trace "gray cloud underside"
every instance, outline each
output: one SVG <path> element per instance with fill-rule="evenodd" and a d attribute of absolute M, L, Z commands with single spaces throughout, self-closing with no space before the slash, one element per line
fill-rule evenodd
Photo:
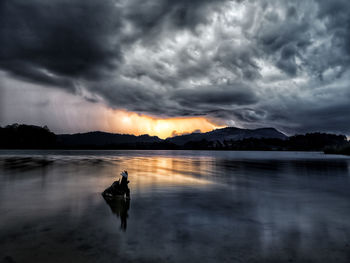
<path fill-rule="evenodd" d="M 349 0 L 281 1 L 273 0 L 260 1 L 162 0 L 106 0 L 102 1 L 84 0 L 69 1 L 65 0 L 42 1 L 38 0 L 3 0 L 0 4 L 0 69 L 15 78 L 49 87 L 60 88 L 84 97 L 90 101 L 102 100 L 111 107 L 160 116 L 194 116 L 203 115 L 223 123 L 248 127 L 275 126 L 288 132 L 318 130 L 350 133 L 350 86 L 350 4 Z"/>

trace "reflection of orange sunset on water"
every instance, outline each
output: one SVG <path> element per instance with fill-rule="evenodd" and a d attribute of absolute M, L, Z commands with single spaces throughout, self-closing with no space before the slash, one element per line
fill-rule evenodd
<path fill-rule="evenodd" d="M 204 117 L 172 118 L 157 118 L 139 114 L 135 113 L 125 112 L 127 111 L 116 110 L 114 113 L 114 117 L 111 125 L 115 133 L 124 133 L 138 135 L 144 134 L 148 134 L 152 136 L 157 136 L 162 139 L 176 135 L 178 135 L 195 131 L 207 132 L 220 127 L 210 122 Z"/>
<path fill-rule="evenodd" d="M 109 166 L 105 166 L 106 170 L 104 171 L 110 176 L 99 182 L 103 186 L 111 184 L 114 180 L 118 180 L 120 177 L 120 172 L 125 169 L 129 172 L 130 187 L 133 195 L 139 191 L 151 188 L 176 187 L 183 186 L 194 187 L 205 187 L 214 184 L 213 178 L 207 174 L 213 169 L 213 164 L 210 157 L 192 158 L 194 157 L 182 158 L 171 158 L 163 156 L 153 156 L 151 157 L 135 157 L 130 159 L 125 157 L 117 158 L 111 158 Z"/>

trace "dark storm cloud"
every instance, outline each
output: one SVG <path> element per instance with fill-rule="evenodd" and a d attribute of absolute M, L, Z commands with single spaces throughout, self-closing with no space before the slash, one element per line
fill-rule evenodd
<path fill-rule="evenodd" d="M 219 63 L 222 66 L 229 69 L 229 70 L 234 72 L 244 79 L 253 80 L 260 77 L 259 68 L 257 64 L 254 59 L 259 56 L 258 51 L 256 47 L 251 45 L 242 45 L 234 43 L 231 41 L 225 41 L 220 43 L 217 49 L 215 58 Z"/>
<path fill-rule="evenodd" d="M 140 0 L 129 0 L 124 7 L 125 18 L 142 30 L 148 33 L 154 29 L 158 29 L 164 25 L 169 24 L 174 27 L 181 28 L 193 28 L 200 23 L 207 23 L 209 18 L 208 15 L 212 8 L 217 8 L 220 3 L 225 2 L 225 0 L 194 0 L 190 1 L 186 0 L 179 0 L 175 1 L 171 0 L 144 1 Z"/>
<path fill-rule="evenodd" d="M 165 0 L 153 1 L 117 1 L 109 0 L 101 2 L 92 0 L 80 0 L 76 1 L 60 0 L 47 1 L 35 0 L 3 0 L 0 6 L 0 41 L 1 45 L 0 56 L 0 67 L 8 72 L 35 82 L 64 86 L 69 86 L 69 77 L 73 83 L 76 78 L 95 79 L 105 77 L 104 73 L 116 68 L 122 59 L 120 46 L 127 37 L 120 32 L 123 21 L 134 25 L 131 35 L 135 38 L 147 37 L 152 30 L 158 31 L 169 19 L 169 25 L 182 28 L 193 27 L 199 23 L 204 23 L 206 19 L 205 11 L 216 1 L 169 1 Z"/>
<path fill-rule="evenodd" d="M 171 99 L 175 101 L 178 101 L 180 105 L 184 106 L 191 107 L 191 105 L 204 105 L 215 106 L 219 105 L 223 106 L 232 105 L 243 105 L 255 103 L 257 99 L 252 89 L 249 87 L 240 83 L 233 83 L 228 85 L 222 85 L 214 87 L 202 87 L 195 89 L 177 89 L 174 93 Z"/>
<path fill-rule="evenodd" d="M 350 121 L 345 112 L 349 111 L 350 55 L 350 2 L 346 0 L 283 1 L 273 0 L 258 1 L 204 0 L 189 1 L 185 0 L 106 0 L 102 1 L 84 0 L 69 1 L 65 0 L 42 1 L 38 0 L 2 0 L 0 4 L 0 70 L 18 79 L 69 90 L 91 102 L 103 101 L 113 108 L 122 108 L 132 111 L 160 116 L 192 116 L 203 115 L 221 122 L 249 127 L 274 126 L 289 131 L 326 130 L 350 133 L 350 128 L 343 124 Z"/>
<path fill-rule="evenodd" d="M 29 1 L 21 0 L 3 0 L 0 9 L 0 41 L 1 45 L 0 56 L 0 67 L 5 70 L 19 77 L 23 77 L 30 81 L 46 84 L 51 84 L 66 87 L 77 78 L 96 78 L 101 76 L 103 72 L 116 66 L 115 60 L 120 60 L 120 53 L 119 44 L 115 40 L 120 24 L 119 12 L 112 1 L 104 1 L 102 5 L 93 0 L 75 1 L 59 0 L 47 1 L 33 0 Z"/>

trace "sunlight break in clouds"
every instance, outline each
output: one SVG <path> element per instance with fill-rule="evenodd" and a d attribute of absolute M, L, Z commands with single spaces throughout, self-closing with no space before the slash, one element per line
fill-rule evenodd
<path fill-rule="evenodd" d="M 157 136 L 163 139 L 171 136 L 177 134 L 189 133 L 198 130 L 205 132 L 221 127 L 203 117 L 187 117 L 159 118 L 127 111 L 122 109 L 113 109 L 100 102 L 93 102 L 59 89 L 49 89 L 33 84 L 29 84 L 18 80 L 7 78 L 0 87 L 1 98 L 3 99 L 2 108 L 0 112 L 0 118 L 2 123 L 24 123 L 42 126 L 46 125 L 53 131 L 57 133 L 74 133 L 99 130 L 112 133 L 133 134 L 137 135 L 148 134 L 152 136 Z M 41 97 L 36 95 L 41 93 Z M 61 106 L 64 101 L 64 107 Z"/>
<path fill-rule="evenodd" d="M 114 130 L 137 135 L 146 134 L 158 136 L 158 137 L 164 139 L 173 136 L 200 130 L 202 132 L 207 132 L 220 127 L 210 122 L 206 119 L 202 117 L 176 118 L 168 118 L 162 119 L 139 114 L 122 111 L 115 111 L 115 124 L 116 126 Z"/>

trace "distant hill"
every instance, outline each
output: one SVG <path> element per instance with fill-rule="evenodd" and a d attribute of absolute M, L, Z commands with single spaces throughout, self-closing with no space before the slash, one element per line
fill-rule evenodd
<path fill-rule="evenodd" d="M 155 136 L 143 135 L 139 136 L 122 134 L 116 134 L 98 131 L 85 133 L 57 135 L 50 131 L 47 126 L 42 127 L 30 125 L 24 125 L 15 124 L 4 127 L 0 127 L 0 149 L 142 149 L 153 150 L 164 149 L 211 150 L 256 150 L 307 151 L 324 151 L 328 153 L 349 154 L 350 143 L 344 135 L 339 135 L 324 133 L 310 133 L 288 137 L 274 128 L 248 129 L 242 129 L 230 127 L 219 129 L 204 133 L 195 133 L 169 138 L 163 140 Z"/>
<path fill-rule="evenodd" d="M 99 147 L 108 146 L 124 145 L 145 144 L 159 143 L 163 141 L 156 136 L 142 135 L 139 136 L 123 134 L 118 134 L 96 131 L 94 132 L 71 134 L 73 135 L 67 134 L 57 135 L 57 140 L 58 144 L 64 147 L 70 147 L 93 146 Z"/>
<path fill-rule="evenodd" d="M 222 143 L 225 141 L 231 141 L 231 140 L 235 141 L 252 138 L 259 139 L 263 138 L 268 139 L 276 139 L 285 140 L 289 137 L 274 128 L 247 129 L 243 129 L 232 127 L 226 127 L 228 128 L 217 129 L 209 132 L 203 133 L 193 133 L 185 135 L 176 136 L 171 138 L 167 138 L 166 141 L 173 143 L 180 146 L 184 145 L 190 142 L 196 142 L 200 141 L 205 140 L 209 142 L 218 142 Z"/>

